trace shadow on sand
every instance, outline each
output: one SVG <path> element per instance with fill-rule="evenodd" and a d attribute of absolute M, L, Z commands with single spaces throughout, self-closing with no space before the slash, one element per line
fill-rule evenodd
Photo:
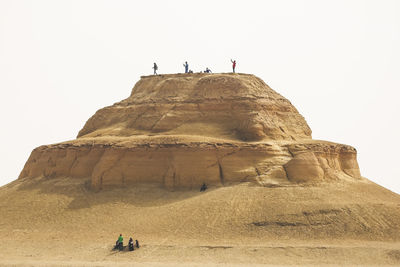
<path fill-rule="evenodd" d="M 145 184 L 139 185 L 128 185 L 125 187 L 112 187 L 96 192 L 90 188 L 90 180 L 76 179 L 67 177 L 61 178 L 42 178 L 27 179 L 17 180 L 7 185 L 6 188 L 13 188 L 19 191 L 25 191 L 34 190 L 42 194 L 63 195 L 73 199 L 67 207 L 71 209 L 83 209 L 107 203 L 124 203 L 139 207 L 147 207 L 167 205 L 176 202 L 181 201 L 185 199 L 197 197 L 218 189 L 217 187 L 213 188 L 209 188 L 204 192 L 200 192 L 200 188 L 189 190 L 168 190 L 158 185 Z"/>

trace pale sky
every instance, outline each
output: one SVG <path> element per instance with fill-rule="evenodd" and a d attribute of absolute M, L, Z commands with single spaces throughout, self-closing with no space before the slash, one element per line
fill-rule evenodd
<path fill-rule="evenodd" d="M 86 121 L 97 110 L 126 98 L 141 75 L 151 74 L 153 61 L 158 63 L 160 73 L 172 73 L 183 72 L 183 62 L 187 60 L 195 72 L 209 67 L 213 72 L 227 72 L 231 70 L 230 58 L 237 60 L 237 72 L 255 74 L 294 104 L 313 130 L 313 138 L 352 145 L 357 149 L 360 168 L 363 176 L 395 192 L 400 193 L 400 164 L 399 160 L 400 114 L 400 1 L 393 0 L 359 1 L 353 0 L 337 1 L 309 0 L 243 1 L 115 1 L 0 0 L 0 109 L 1 119 L 0 186 L 16 179 L 33 149 L 38 146 L 74 139 Z"/>

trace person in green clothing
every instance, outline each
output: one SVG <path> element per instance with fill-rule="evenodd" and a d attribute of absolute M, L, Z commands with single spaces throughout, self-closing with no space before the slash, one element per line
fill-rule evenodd
<path fill-rule="evenodd" d="M 119 237 L 118 238 L 118 242 L 117 240 L 119 250 L 122 250 L 123 248 L 123 237 L 121 233 Z"/>

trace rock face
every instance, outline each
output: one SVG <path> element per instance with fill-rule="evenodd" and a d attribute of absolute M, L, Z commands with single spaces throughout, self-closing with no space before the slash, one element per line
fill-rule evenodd
<path fill-rule="evenodd" d="M 78 137 L 119 136 L 148 135 L 198 135 L 245 141 L 276 140 L 288 140 L 307 139 L 311 138 L 311 130 L 303 118 L 289 101 L 274 91 L 260 79 L 252 75 L 212 74 L 178 74 L 143 77 L 135 86 L 129 98 L 113 105 L 97 111 L 95 115 L 88 120 L 83 129 L 79 132 Z"/>
<path fill-rule="evenodd" d="M 311 130 L 304 119 L 289 101 L 274 91 L 260 79 L 252 75 L 240 74 L 174 74 L 143 77 L 134 87 L 129 98 L 100 110 L 86 122 L 77 139 L 63 143 L 39 147 L 34 150 L 20 175 L 20 179 L 39 177 L 70 177 L 90 180 L 91 187 L 98 190 L 111 186 L 121 186 L 131 184 L 154 183 L 171 189 L 180 188 L 198 188 L 203 183 L 220 186 L 243 182 L 249 182 L 262 186 L 281 186 L 296 183 L 306 183 L 361 179 L 356 157 L 356 150 L 349 146 L 311 139 Z"/>

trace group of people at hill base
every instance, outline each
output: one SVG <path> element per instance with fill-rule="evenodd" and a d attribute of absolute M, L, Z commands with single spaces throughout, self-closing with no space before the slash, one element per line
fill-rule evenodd
<path fill-rule="evenodd" d="M 123 251 L 124 249 L 123 242 L 123 238 L 122 234 L 120 234 L 116 242 L 114 249 L 115 250 Z M 128 247 L 129 251 L 134 251 L 136 245 L 136 248 L 139 248 L 139 241 L 137 240 L 136 239 L 134 243 L 134 241 L 132 237 L 131 236 L 128 243 Z"/>
<path fill-rule="evenodd" d="M 189 69 L 189 65 L 187 61 L 186 60 L 184 64 L 183 64 L 185 71 L 185 73 L 193 73 L 193 71 Z M 236 60 L 232 60 L 231 58 L 232 66 L 233 73 L 235 73 L 236 64 Z M 156 63 L 153 64 L 154 75 L 158 75 L 157 74 L 158 67 Z M 212 71 L 207 67 L 204 73 L 212 73 Z"/>

